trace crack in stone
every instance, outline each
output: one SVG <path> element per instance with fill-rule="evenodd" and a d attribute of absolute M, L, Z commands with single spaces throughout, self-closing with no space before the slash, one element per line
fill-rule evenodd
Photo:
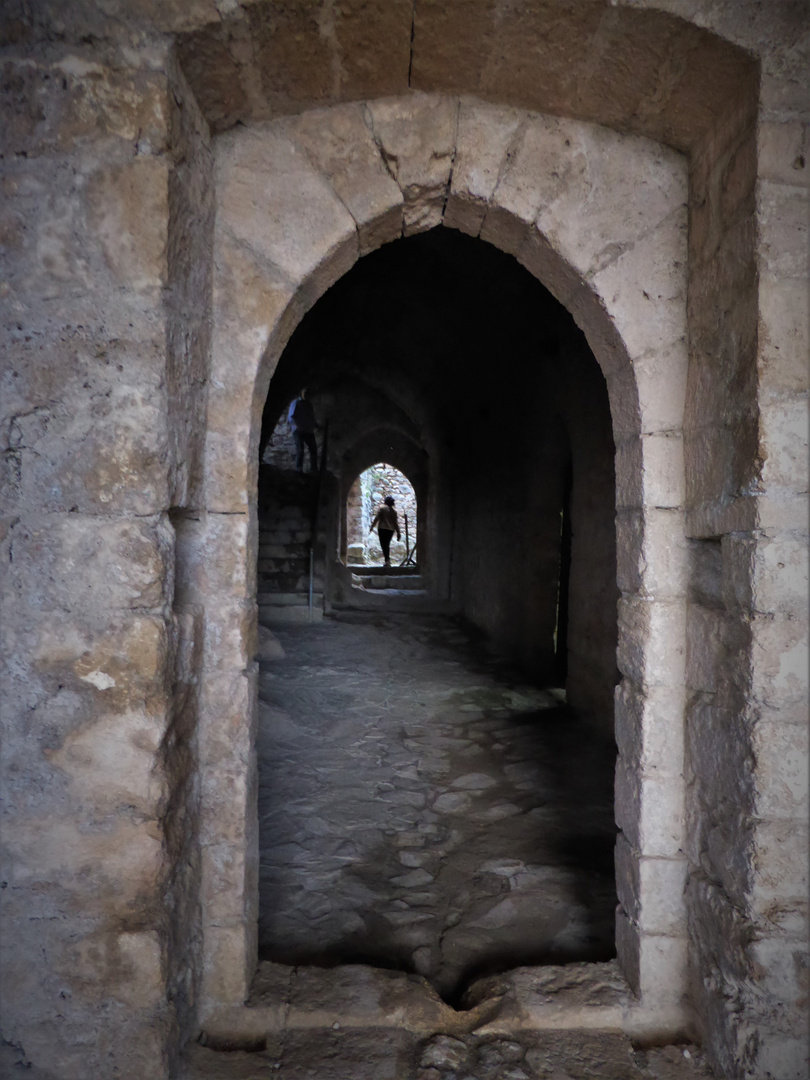
<path fill-rule="evenodd" d="M 307 146 L 297 140 L 294 134 L 289 134 L 290 140 L 304 157 L 313 169 L 329 186 L 334 196 L 351 218 L 354 224 L 358 245 L 358 258 L 360 253 L 361 241 L 361 234 L 360 225 L 350 207 L 337 190 L 330 175 L 324 171 Z"/>
<path fill-rule="evenodd" d="M 456 108 L 453 142 L 453 149 L 450 159 L 450 166 L 448 176 L 446 183 L 441 215 L 442 221 L 443 222 L 452 188 L 455 166 L 458 150 L 458 146 L 461 102 L 459 98 L 455 98 Z"/>
<path fill-rule="evenodd" d="M 480 237 L 491 210 L 496 201 L 496 197 L 503 182 L 509 173 L 512 162 L 522 146 L 530 119 L 529 115 L 524 115 L 508 142 L 498 173 L 493 190 L 487 201 L 485 211 L 476 236 Z"/>
<path fill-rule="evenodd" d="M 609 244 L 596 254 L 593 268 L 588 270 L 584 280 L 589 282 L 604 270 L 620 260 L 624 254 L 634 249 L 636 245 L 642 243 L 660 229 L 668 226 L 673 217 L 685 214 L 685 206 L 681 204 L 645 229 L 633 240 Z M 649 296 L 645 291 L 644 295 L 649 300 Z M 607 255 L 606 260 L 601 261 Z"/>
<path fill-rule="evenodd" d="M 405 216 L 404 211 L 407 200 L 406 193 L 399 181 L 397 173 L 391 166 L 391 162 L 398 163 L 398 158 L 394 155 L 389 154 L 384 147 L 381 136 L 375 131 L 373 115 L 366 102 L 363 102 L 363 113 L 364 121 L 378 150 L 379 154 L 387 173 L 397 185 L 402 195 L 403 203 L 403 210 L 400 236 L 404 236 L 405 224 Z"/>
<path fill-rule="evenodd" d="M 415 24 L 416 0 L 413 0 L 412 11 L 412 17 L 410 35 L 409 58 L 408 76 L 407 83 L 409 89 L 412 88 L 412 77 L 414 50 Z"/>
<path fill-rule="evenodd" d="M 256 248 L 249 242 L 237 236 L 230 228 L 223 226 L 222 231 L 230 243 L 239 250 L 247 252 L 268 275 L 271 281 L 274 280 L 288 286 L 295 294 L 299 287 L 280 266 L 267 257 L 264 253 Z"/>

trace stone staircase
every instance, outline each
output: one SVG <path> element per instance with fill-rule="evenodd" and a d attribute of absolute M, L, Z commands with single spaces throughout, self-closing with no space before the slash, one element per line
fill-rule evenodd
<path fill-rule="evenodd" d="M 425 593 L 425 583 L 423 578 L 415 567 L 392 568 L 385 570 L 379 569 L 369 572 L 369 567 L 362 570 L 352 566 L 352 583 L 354 587 L 370 591 L 382 591 L 397 594 L 402 592 L 414 595 Z"/>
<path fill-rule="evenodd" d="M 314 547 L 313 603 L 311 613 L 309 609 L 309 580 L 312 512 L 318 493 L 317 477 L 262 465 L 260 480 L 258 576 L 257 597 L 260 623 L 270 627 L 274 626 L 322 620 L 324 604 L 324 539 L 320 528 Z"/>

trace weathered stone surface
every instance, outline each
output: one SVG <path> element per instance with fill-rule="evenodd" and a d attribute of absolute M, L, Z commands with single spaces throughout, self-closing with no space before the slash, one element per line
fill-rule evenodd
<path fill-rule="evenodd" d="M 557 129 L 550 161 L 543 161 L 543 172 L 550 172 L 556 183 L 538 208 L 537 226 L 564 257 L 580 268 L 584 276 L 589 279 L 632 250 L 640 246 L 651 231 L 679 214 L 684 220 L 687 190 L 685 162 L 679 157 L 643 140 L 627 140 L 619 157 L 612 139 L 605 129 L 593 126 L 564 124 L 564 130 Z M 574 209 L 590 204 L 594 207 L 585 233 L 583 216 Z M 681 240 L 682 253 L 673 258 L 674 270 L 685 270 L 685 243 Z M 627 206 L 635 207 L 632 217 L 627 214 Z M 632 350 L 630 338 L 624 338 Z M 673 240 L 664 241 L 668 248 Z"/>
<path fill-rule="evenodd" d="M 654 775 L 640 776 L 620 758 L 617 762 L 616 773 L 615 805 L 616 823 L 633 847 L 653 857 L 677 858 L 682 848 L 684 831 L 683 793 L 679 785 L 670 778 Z"/>
<path fill-rule="evenodd" d="M 807 387 L 806 360 L 810 346 L 810 303 L 804 281 L 797 279 L 763 279 L 759 285 L 759 376 L 767 399 L 777 399 L 785 394 L 802 393 Z"/>
<path fill-rule="evenodd" d="M 686 540 L 680 533 L 678 512 L 657 508 L 647 508 L 646 514 L 636 510 L 622 510 L 616 516 L 618 564 L 617 573 L 618 584 L 623 593 L 640 592 L 653 598 L 667 599 L 682 596 L 686 586 L 688 567 L 688 549 Z"/>
<path fill-rule="evenodd" d="M 35 351 L 27 347 L 19 352 L 16 364 L 5 372 L 3 410 L 3 444 L 15 467 L 8 473 L 5 497 L 10 508 L 30 499 L 40 511 L 66 511 L 107 514 L 125 510 L 144 515 L 160 513 L 166 504 L 167 472 L 165 461 L 166 431 L 159 389 L 154 344 L 135 341 L 124 331 L 124 340 L 99 347 L 93 343 L 94 334 L 81 327 L 66 327 L 62 333 L 71 344 L 54 351 L 67 360 L 59 386 L 41 335 Z M 6 344 L 17 352 L 13 334 Z M 131 366 L 126 372 L 122 361 L 128 356 Z M 143 380 L 136 390 L 131 379 Z"/>
<path fill-rule="evenodd" d="M 302 147 L 332 184 L 336 193 L 352 215 L 358 228 L 361 255 L 401 236 L 403 195 L 394 175 L 387 169 L 367 123 L 364 106 L 352 105 L 319 113 L 308 113 L 292 122 L 290 128 L 291 138 Z"/>
<path fill-rule="evenodd" d="M 806 701 L 806 659 L 808 644 L 807 627 L 797 620 L 777 615 L 773 617 L 761 617 L 754 620 L 751 629 L 753 647 L 759 653 L 758 662 L 752 681 L 752 692 L 755 700 L 777 710 L 785 711 L 788 717 L 803 724 L 806 714 L 801 718 L 802 701 Z"/>
<path fill-rule="evenodd" d="M 617 659 L 620 669 L 636 683 L 645 686 L 680 685 L 683 674 L 685 647 L 685 613 L 683 605 L 678 602 L 651 601 L 639 598 L 624 598 L 619 601 L 619 618 L 621 630 Z"/>
<path fill-rule="evenodd" d="M 760 123 L 757 134 L 759 169 L 760 175 L 765 179 L 780 182 L 787 185 L 810 185 L 810 172 L 806 161 L 808 150 L 806 126 L 794 120 L 779 123 L 775 122 Z"/>
<path fill-rule="evenodd" d="M 186 536 L 187 552 L 178 571 L 177 587 L 191 600 L 216 594 L 223 600 L 242 602 L 252 601 L 255 595 L 255 584 L 257 549 L 257 538 L 252 531 L 246 514 L 226 514 L 214 513 L 192 522 Z"/>
<path fill-rule="evenodd" d="M 686 392 L 688 361 L 686 340 L 681 338 L 668 347 L 652 349 L 648 354 L 633 358 L 633 373 L 638 386 L 638 395 L 641 405 L 641 434 L 676 431 L 682 427 Z"/>
<path fill-rule="evenodd" d="M 112 610 L 161 612 L 168 599 L 173 536 L 165 520 L 91 518 L 75 515 L 45 515 L 27 528 L 14 528 L 11 551 L 14 567 L 13 589 L 21 595 L 25 593 L 32 608 L 42 611 L 80 612 L 91 616 L 103 605 Z"/>
<path fill-rule="evenodd" d="M 754 907 L 763 919 L 779 928 L 800 936 L 805 929 L 807 920 L 808 872 L 803 857 L 808 841 L 808 825 L 803 821 L 760 822 L 755 829 L 757 879 L 754 889 Z"/>
<path fill-rule="evenodd" d="M 73 52 L 68 49 L 49 63 L 37 60 L 8 57 L 3 64 L 3 110 L 6 121 L 5 136 L 9 152 L 30 157 L 40 157 L 55 152 L 67 152 L 98 138 L 119 139 L 138 144 L 146 153 L 160 153 L 167 144 L 168 83 L 164 74 L 157 71 L 116 69 L 93 57 L 82 56 L 83 48 Z"/>
<path fill-rule="evenodd" d="M 105 824 L 103 820 L 96 823 L 67 818 L 55 824 L 46 817 L 33 816 L 23 820 L 6 837 L 8 860 L 6 871 L 13 889 L 45 893 L 53 880 L 61 880 L 62 905 L 66 915 L 84 913 L 88 919 L 94 917 L 125 918 L 128 910 L 157 886 L 162 868 L 161 838 L 157 821 L 141 823 L 126 820 L 123 815 Z M 37 852 L 38 864 L 34 871 L 28 865 L 33 849 Z"/>
<path fill-rule="evenodd" d="M 226 230 L 238 241 L 275 266 L 297 287 L 306 283 L 314 290 L 313 299 L 332 281 L 317 286 L 310 281 L 317 270 L 337 254 L 341 261 L 332 280 L 349 268 L 357 256 L 357 237 L 354 221 L 325 178 L 311 164 L 306 155 L 278 131 L 258 129 L 237 140 L 231 134 L 217 142 L 216 182 L 220 207 L 218 226 Z"/>
<path fill-rule="evenodd" d="M 403 235 L 409 235 L 435 227 L 442 219 L 455 151 L 458 104 L 454 99 L 439 96 L 419 95 L 412 98 L 370 102 L 366 105 L 369 115 L 369 125 L 388 169 L 400 187 L 404 197 L 403 220 Z"/>
<path fill-rule="evenodd" d="M 37 873 L 38 832 L 56 819 L 66 857 L 42 840 L 54 880 L 16 893 L 13 1035 L 44 1070 L 81 1079 L 110 1070 L 148 1077 L 170 1072 L 165 1050 L 174 1003 L 195 990 L 157 962 L 172 956 L 175 969 L 198 970 L 155 913 L 194 894 L 193 876 L 165 891 L 152 848 L 164 849 L 174 869 L 194 865 L 193 652 L 204 614 L 168 611 L 172 600 L 170 538 L 154 539 L 161 514 L 204 498 L 199 485 L 202 429 L 208 375 L 206 232 L 212 204 L 195 166 L 184 174 L 183 154 L 205 143 L 202 123 L 194 146 L 175 130 L 176 106 L 184 99 L 171 63 L 169 33 L 186 35 L 179 45 L 194 91 L 219 127 L 346 99 L 416 90 L 482 94 L 511 111 L 531 108 L 638 133 L 691 152 L 689 338 L 685 491 L 695 536 L 723 539 L 724 585 L 711 603 L 730 604 L 720 623 L 701 615 L 702 640 L 722 648 L 691 649 L 691 685 L 699 690 L 688 708 L 693 993 L 720 1070 L 787 1077 L 807 1072 L 796 1005 L 777 1007 L 797 986 L 781 980 L 792 961 L 778 939 L 795 916 L 777 907 L 750 949 L 752 905 L 775 888 L 773 850 L 792 822 L 763 822 L 762 863 L 745 820 L 752 795 L 787 813 L 796 800 L 796 731 L 773 735 L 786 749 L 784 774 L 755 739 L 761 730 L 805 724 L 806 642 L 799 534 L 806 530 L 804 300 L 806 296 L 805 28 L 795 5 L 591 2 L 530 7 L 428 2 L 291 6 L 117 0 L 4 6 L 4 559 L 16 546 L 25 566 L 5 561 L 4 650 L 10 655 L 3 700 L 5 782 L 23 816 L 36 806 L 37 828 L 14 836 L 29 876 Z M 238 325 L 238 299 L 253 320 L 213 374 L 211 490 L 215 510 L 247 510 L 255 483 L 256 424 L 278 350 L 300 315 L 354 261 L 357 232 L 318 169 L 279 166 L 306 194 L 291 211 L 290 190 L 257 205 L 258 220 L 283 203 L 284 222 L 273 221 L 283 259 L 267 275 L 275 284 L 240 290 L 238 269 L 228 315 Z M 640 431 L 677 433 L 683 367 L 661 395 L 666 348 L 682 362 L 682 333 L 667 344 L 648 335 L 643 280 L 656 261 L 627 251 L 600 272 L 606 275 L 601 298 L 590 295 L 548 240 L 491 211 L 491 239 L 511 251 L 569 302 L 605 369 L 612 376 L 627 358 L 617 330 L 639 336 L 639 411 L 633 381 L 615 378 L 611 390 L 618 440 Z M 109 865 L 125 882 L 126 910 L 102 931 L 72 920 L 66 932 L 56 881 L 98 883 L 96 861 L 106 859 L 104 843 L 127 849 L 127 830 L 112 810 L 122 793 L 145 811 L 161 801 L 165 763 L 174 813 L 144 845 L 139 832 L 123 869 L 117 851 Z M 206 662 L 223 677 L 218 696 L 206 687 L 212 724 L 256 641 L 230 610 L 218 622 L 215 596 Z M 253 944 L 245 923 L 209 928 L 223 994 L 235 998 L 245 989 Z M 598 208 L 550 223 L 600 240 L 582 258 L 603 257 L 613 241 Z M 640 680 L 650 669 L 644 635 L 656 628 L 625 618 L 622 663 Z M 510 119 L 484 155 L 479 187 L 468 183 L 476 216 L 502 147 L 511 145 Z M 681 987 L 679 943 L 659 966 L 643 958 L 636 978 L 646 993 L 655 972 Z M 120 792 L 110 769 L 97 789 L 89 773 L 109 759 L 117 730 L 127 732 Z M 660 460 L 648 491 L 674 512 L 683 502 Z M 294 310 L 283 296 L 285 272 L 314 275 Z M 430 208 L 412 227 L 435 220 L 440 185 L 422 156 Z M 172 273 L 188 227 L 198 273 Z M 622 492 L 636 493 L 632 452 L 619 462 Z M 250 691 L 235 696 L 230 718 L 248 717 Z M 209 217 L 178 211 L 177 186 Z M 245 259 L 260 282 L 266 251 Z M 52 577 L 31 571 L 41 549 Z M 105 546 L 92 555 L 88 538 L 98 529 Z M 709 899 L 700 876 L 724 883 Z M 168 732 L 165 760 L 154 750 L 159 733 Z M 635 201 L 619 208 L 629 223 L 637 222 Z M 609 280 L 623 258 L 634 273 Z M 184 672 L 170 706 L 172 671 Z M 223 576 L 232 584 L 238 569 L 223 562 Z"/>
<path fill-rule="evenodd" d="M 762 466 L 762 481 L 767 488 L 774 489 L 799 490 L 806 475 L 806 458 L 805 449 L 808 443 L 808 414 L 804 397 L 798 397 L 793 400 L 761 406 L 759 420 L 760 442 L 760 452 L 764 462 Z"/>
<path fill-rule="evenodd" d="M 615 689 L 615 731 L 617 744 L 623 760 L 649 774 L 680 776 L 683 766 L 683 698 L 670 688 L 651 687 L 644 690 L 625 677 Z"/>
<path fill-rule="evenodd" d="M 169 287 L 167 342 L 167 382 L 169 439 L 172 459 L 172 506 L 198 505 L 200 501 L 208 390 L 211 360 L 211 325 L 210 314 L 213 268 L 214 193 L 213 186 L 213 156 L 208 126 L 180 73 L 173 67 L 171 129 L 174 164 L 169 181 L 169 224 L 167 248 L 167 271 Z"/>
<path fill-rule="evenodd" d="M 664 235 L 646 234 L 608 265 L 593 274 L 593 284 L 609 306 L 618 330 L 631 357 L 639 356 L 651 348 L 667 348 L 684 336 L 683 314 L 686 292 L 686 209 L 679 206 L 659 227 Z"/>
<path fill-rule="evenodd" d="M 306 307 L 282 271 L 267 265 L 259 255 L 221 232 L 217 238 L 217 261 L 214 283 L 214 301 L 215 321 L 213 336 L 213 351 L 219 359 L 219 377 L 208 393 L 207 430 L 225 433 L 242 426 L 248 417 L 258 424 L 267 387 L 282 350 Z"/>
<path fill-rule="evenodd" d="M 808 810 L 808 774 L 806 764 L 808 756 L 808 732 L 806 726 L 795 724 L 771 723 L 763 719 L 754 725 L 752 747 L 756 762 L 756 803 L 758 816 L 766 820 L 792 818 L 799 820 L 807 820 Z"/>
<path fill-rule="evenodd" d="M 577 144 L 581 131 L 579 124 L 572 127 L 554 117 L 526 116 L 523 120 L 512 151 L 504 163 L 504 167 L 493 194 L 494 200 L 501 209 L 528 225 L 534 225 L 543 210 L 556 202 L 568 184 L 575 182 L 587 169 L 587 156 Z M 571 251 L 565 251 L 562 255 L 577 266 L 579 261 L 571 256 Z M 548 237 L 555 249 L 560 250 L 556 238 Z M 538 222 L 543 233 L 548 233 L 549 223 L 544 226 Z M 572 154 L 571 147 L 572 135 L 575 146 Z M 569 147 L 564 146 L 568 137 Z M 555 217 L 554 226 L 559 224 Z"/>
<path fill-rule="evenodd" d="M 127 165 L 104 170 L 91 176 L 86 191 L 88 225 L 100 243 L 108 266 L 121 286 L 141 290 L 160 287 L 167 279 L 166 225 L 168 217 L 168 165 L 162 161 L 152 158 L 144 158 Z"/>
<path fill-rule="evenodd" d="M 44 753 L 51 764 L 66 773 L 69 779 L 69 791 L 77 801 L 82 802 L 92 790 L 94 794 L 94 802 L 99 814 L 134 808 L 139 814 L 158 817 L 162 812 L 167 794 L 165 777 L 155 772 L 154 763 L 164 732 L 164 726 L 148 716 L 133 714 L 109 716 L 72 731 L 58 748 Z"/>
<path fill-rule="evenodd" d="M 688 866 L 683 858 L 669 859 L 640 857 L 621 835 L 617 840 L 616 856 L 617 888 L 619 900 L 624 910 L 642 931 L 653 934 L 668 934 L 682 937 L 685 927 L 685 909 L 683 896 Z"/>
<path fill-rule="evenodd" d="M 412 9 L 405 0 L 369 3 L 343 3 L 325 15 L 316 4 L 307 3 L 298 8 L 269 9 L 253 4 L 244 12 L 235 7 L 225 13 L 226 21 L 196 32 L 181 42 L 180 59 L 215 131 L 229 127 L 241 116 L 252 113 L 257 120 L 297 112 L 309 107 L 361 98 L 403 92 L 407 89 Z"/>
<path fill-rule="evenodd" d="M 759 248 L 759 271 L 767 278 L 798 279 L 803 280 L 807 272 L 807 261 L 808 219 L 810 215 L 810 193 L 805 188 L 789 187 L 766 180 L 759 180 L 758 191 L 761 234 Z"/>
<path fill-rule="evenodd" d="M 456 141 L 456 153 L 452 175 L 451 188 L 444 216 L 444 224 L 477 236 L 508 159 L 508 152 L 520 137 L 521 125 L 526 122 L 518 111 L 491 106 L 472 100 L 460 100 Z"/>

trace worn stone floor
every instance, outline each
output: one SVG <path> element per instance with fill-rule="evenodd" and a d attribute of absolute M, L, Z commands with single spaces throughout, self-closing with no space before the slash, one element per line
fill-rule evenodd
<path fill-rule="evenodd" d="M 615 893 L 613 870 L 613 748 L 609 737 L 599 738 L 565 708 L 561 692 L 532 687 L 451 618 L 346 613 L 318 624 L 274 630 L 286 655 L 261 663 L 258 749 L 260 777 L 260 954 L 263 959 L 288 964 L 364 963 L 423 974 L 447 1001 L 457 1001 L 471 978 L 519 965 L 604 960 L 613 956 Z"/>
<path fill-rule="evenodd" d="M 622 1034 L 574 1031 L 524 1032 L 509 1038 L 469 1035 L 462 1037 L 438 1035 L 422 1040 L 402 1030 L 378 1028 L 343 1031 L 295 1031 L 268 1040 L 265 1048 L 256 1052 L 215 1052 L 198 1046 L 190 1048 L 182 1080 L 422 1080 L 700 1080 L 713 1076 L 699 1048 L 689 1045 L 637 1049 Z"/>

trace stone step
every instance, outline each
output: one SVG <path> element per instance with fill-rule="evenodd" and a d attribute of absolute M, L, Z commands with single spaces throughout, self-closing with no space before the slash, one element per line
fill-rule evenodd
<path fill-rule="evenodd" d="M 288 559 L 290 560 L 266 561 L 259 562 L 257 569 L 259 577 L 271 577 L 295 575 L 299 576 L 304 575 L 309 576 L 310 565 L 308 559 Z M 324 574 L 324 562 L 315 560 L 313 568 L 315 576 Z"/>
<path fill-rule="evenodd" d="M 308 531 L 295 539 L 285 539 L 283 542 L 274 540 L 268 537 L 260 536 L 258 548 L 259 553 L 266 551 L 275 551 L 279 549 L 287 550 L 294 549 L 292 550 L 308 551 L 311 545 L 311 537 Z M 323 546 L 323 540 L 317 541 L 314 547 Z"/>
<path fill-rule="evenodd" d="M 289 595 L 308 594 L 309 582 L 308 577 L 283 576 L 276 579 L 270 578 L 263 578 L 259 580 L 259 595 L 267 595 L 275 597 L 282 595 Z M 313 582 L 313 589 L 317 592 L 323 592 L 323 579 L 316 576 Z"/>
<path fill-rule="evenodd" d="M 308 604 L 308 593 L 286 593 L 272 594 L 262 593 L 258 598 L 259 623 L 270 627 L 284 625 L 306 623 L 312 621 L 323 621 L 323 593 L 313 593 L 313 603 L 311 613 Z"/>
<path fill-rule="evenodd" d="M 308 541 L 298 541 L 282 544 L 260 544 L 258 550 L 258 558 L 271 558 L 286 557 L 292 555 L 296 557 L 308 557 L 309 553 L 310 545 Z"/>
<path fill-rule="evenodd" d="M 271 604 L 277 606 L 281 606 L 306 604 L 308 599 L 307 593 L 299 592 L 288 592 L 262 592 L 257 595 L 257 602 L 259 606 Z"/>
<path fill-rule="evenodd" d="M 352 574 L 353 584 L 362 586 L 367 589 L 409 591 L 414 590 L 421 591 L 425 589 L 423 577 L 416 575 L 394 575 L 390 576 L 384 575 L 364 575 Z"/>
<path fill-rule="evenodd" d="M 281 558 L 293 555 L 300 557 L 308 556 L 309 548 L 309 544 L 308 540 L 301 539 L 293 541 L 287 541 L 283 543 L 269 543 L 260 542 L 258 549 L 258 558 Z"/>
<path fill-rule="evenodd" d="M 309 563 L 308 559 L 292 559 L 264 560 L 259 560 L 257 567 L 259 575 L 268 575 L 298 573 L 308 573 L 309 569 Z"/>

